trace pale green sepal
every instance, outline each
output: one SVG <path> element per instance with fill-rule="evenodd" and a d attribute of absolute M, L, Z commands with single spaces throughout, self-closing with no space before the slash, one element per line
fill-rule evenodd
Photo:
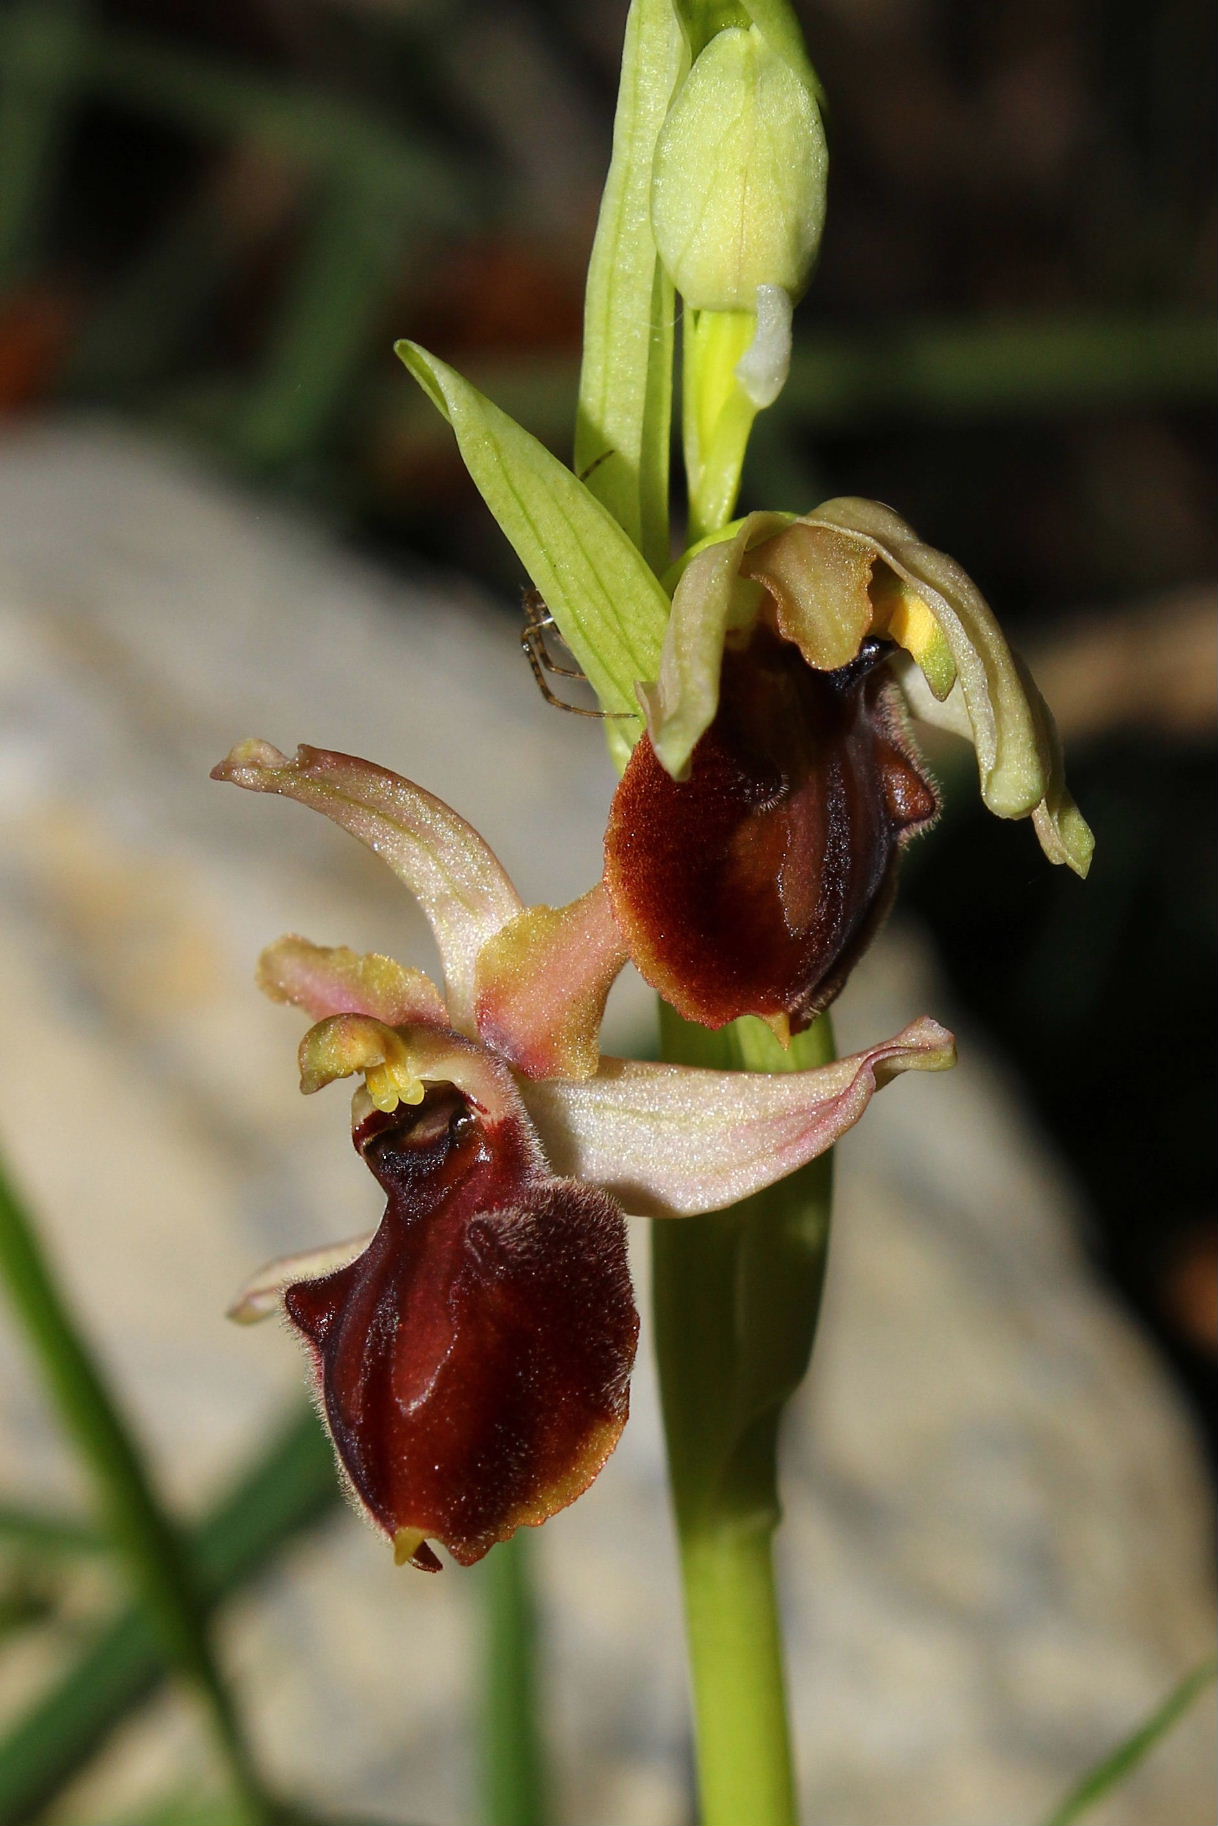
<path fill-rule="evenodd" d="M 890 507 L 860 498 L 846 496 L 823 504 L 805 519 L 859 537 L 919 597 L 944 633 L 958 676 L 936 721 L 950 727 L 957 721 L 952 700 L 962 699 L 977 757 L 983 799 L 990 811 L 1010 819 L 1032 815 L 1042 847 L 1051 862 L 1066 862 L 1077 874 L 1086 875 L 1093 846 L 1092 835 L 1064 785 L 1060 744 L 1050 711 L 1017 655 L 1013 653 L 981 592 L 955 560 L 920 541 L 914 531 Z"/>
<path fill-rule="evenodd" d="M 639 696 L 647 712 L 648 730 L 659 761 L 674 779 L 685 778 L 695 745 L 713 720 L 717 708 L 724 643 L 729 631 L 747 628 L 755 618 L 763 597 L 761 587 L 740 576 L 740 564 L 749 547 L 781 530 L 788 522 L 786 515 L 754 513 L 741 520 L 732 538 L 708 542 L 688 563 L 677 586 L 656 685 L 640 687 Z"/>
<path fill-rule="evenodd" d="M 1052 863 L 1066 865 L 1082 879 L 1088 875 L 1095 845 L 1094 836 L 1065 784 L 1063 757 L 1055 723 L 1045 700 L 1021 656 L 1013 654 L 1032 712 L 1042 750 L 1047 758 L 1048 780 L 1044 796 L 1032 813 L 1033 824 L 1043 852 Z"/>
<path fill-rule="evenodd" d="M 560 632 L 607 712 L 633 719 L 609 725 L 611 744 L 627 750 L 641 731 L 635 684 L 656 677 L 670 605 L 656 577 L 608 509 L 545 447 L 450 367 L 410 341 L 398 342 L 395 352 L 453 427 L 468 472 L 550 610 Z"/>
<path fill-rule="evenodd" d="M 778 285 L 794 300 L 803 293 L 824 225 L 827 148 L 813 90 L 757 27 L 721 30 L 700 53 L 675 98 L 657 145 L 651 219 L 661 260 L 690 309 L 753 312 L 758 285 Z"/>
<path fill-rule="evenodd" d="M 843 497 L 821 504 L 807 519 L 860 537 L 923 598 L 943 632 L 955 662 L 976 749 L 985 803 L 1001 817 L 1026 817 L 1044 796 L 1047 784 L 1047 759 L 1037 738 L 1036 721 L 1011 650 L 989 606 L 963 568 L 954 559 L 922 543 L 911 527 L 886 505 L 857 497 Z"/>
<path fill-rule="evenodd" d="M 650 196 L 656 143 L 675 89 L 688 65 L 688 49 L 672 0 L 633 0 L 627 22 L 610 168 L 604 188 L 586 286 L 583 347 L 575 444 L 575 468 L 658 573 L 669 563 L 668 492 L 675 301 L 672 284 L 658 260 L 650 219 Z"/>

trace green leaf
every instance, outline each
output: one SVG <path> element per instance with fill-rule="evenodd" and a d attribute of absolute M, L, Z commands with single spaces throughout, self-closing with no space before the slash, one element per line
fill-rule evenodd
<path fill-rule="evenodd" d="M 395 345 L 400 359 L 451 424 L 470 475 L 552 613 L 561 634 L 608 713 L 630 720 L 610 725 L 610 743 L 620 755 L 633 744 L 641 728 L 641 712 L 635 692 L 636 682 L 655 680 L 669 609 L 668 599 L 651 569 L 606 507 L 542 445 L 446 364 L 410 341 Z"/>
<path fill-rule="evenodd" d="M 1218 1659 L 1210 1658 L 1186 1676 L 1147 1720 L 1089 1772 L 1071 1791 L 1046 1822 L 1046 1826 L 1070 1826 L 1124 1780 L 1144 1759 L 1218 1675 Z"/>
<path fill-rule="evenodd" d="M 161 1499 L 135 1437 L 42 1250 L 36 1227 L 0 1168 L 0 1273 L 47 1388 L 81 1460 L 93 1480 L 105 1524 L 160 1635 L 166 1653 L 197 1688 L 210 1713 L 214 1736 L 227 1762 L 236 1792 L 244 1798 L 252 1820 L 269 1819 L 270 1809 L 246 1742 L 243 1726 L 212 1645 L 200 1593 L 182 1534 Z"/>
<path fill-rule="evenodd" d="M 669 563 L 668 494 L 675 303 L 673 287 L 660 266 L 651 227 L 652 171 L 657 140 L 676 87 L 688 67 L 688 49 L 672 0 L 633 0 L 627 24 L 610 167 L 603 194 L 586 286 L 583 352 L 575 444 L 575 468 L 658 573 Z"/>
<path fill-rule="evenodd" d="M 0 1503 L 0 1544 L 13 1544 L 38 1550 L 40 1554 L 104 1553 L 111 1544 L 100 1531 L 86 1522 L 70 1517 L 11 1503 Z"/>
<path fill-rule="evenodd" d="M 60 1679 L 17 1720 L 0 1746 L 0 1824 L 17 1826 L 46 1807 L 132 1710 L 154 1690 L 167 1673 L 167 1663 L 145 1608 L 134 1606 L 116 1616 L 84 1649 Z M 332 1449 L 310 1407 L 305 1409 L 278 1435 L 261 1443 L 248 1468 L 189 1536 L 191 1556 L 207 1607 L 260 1571 L 291 1538 L 339 1505 Z"/>

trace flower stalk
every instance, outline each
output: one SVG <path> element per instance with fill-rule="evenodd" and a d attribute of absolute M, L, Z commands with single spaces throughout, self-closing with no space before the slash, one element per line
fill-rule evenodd
<path fill-rule="evenodd" d="M 831 1157 L 827 1153 L 788 1179 L 721 1213 L 653 1230 L 653 1299 L 662 1401 L 681 1557 L 695 1718 L 703 1826 L 730 1826 L 744 1818 L 763 1826 L 792 1826 L 799 1816 L 787 1711 L 781 1621 L 773 1564 L 773 1537 L 782 1513 L 777 1491 L 777 1438 L 782 1409 L 806 1371 L 814 1338 L 828 1245 L 832 1186 Z M 665 1058 L 727 1069 L 781 1071 L 828 1063 L 835 1056 L 831 1024 L 824 1015 L 785 1052 L 762 1022 L 746 1018 L 716 1032 L 689 1023 L 662 1007 L 662 1045 Z"/>

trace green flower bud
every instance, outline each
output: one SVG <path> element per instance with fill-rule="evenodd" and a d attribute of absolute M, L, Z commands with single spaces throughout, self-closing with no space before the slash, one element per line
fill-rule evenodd
<path fill-rule="evenodd" d="M 778 286 L 794 301 L 804 290 L 824 225 L 827 149 L 811 80 L 773 48 L 756 27 L 731 27 L 716 34 L 698 56 L 674 100 L 657 145 L 652 194 L 653 233 L 662 263 L 689 307 L 698 310 L 755 312 L 759 286 Z"/>

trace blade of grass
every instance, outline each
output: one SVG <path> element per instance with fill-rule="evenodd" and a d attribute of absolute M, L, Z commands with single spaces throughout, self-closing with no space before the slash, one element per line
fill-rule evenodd
<path fill-rule="evenodd" d="M 109 1543 L 101 1532 L 84 1521 L 16 1504 L 0 1503 L 0 1544 L 36 1549 L 40 1553 L 95 1553 L 108 1550 Z"/>
<path fill-rule="evenodd" d="M 128 1714 L 157 1688 L 168 1672 L 167 1660 L 147 1612 L 135 1605 L 118 1615 L 83 1651 L 64 1676 L 22 1718 L 0 1745 L 0 1826 L 19 1826 L 40 1812 L 97 1751 Z M 335 1508 L 339 1494 L 332 1452 L 311 1409 L 305 1408 L 255 1454 L 248 1468 L 187 1537 L 203 1603 L 209 1610 L 261 1571 L 293 1537 Z"/>
<path fill-rule="evenodd" d="M 10 9 L 3 40 L 2 79 L 0 83 L 0 293 L 29 276 L 35 263 L 39 224 L 47 219 L 46 194 L 58 163 L 58 155 L 78 81 L 88 15 L 84 0 L 24 0 Z"/>
<path fill-rule="evenodd" d="M 383 121 L 320 90 L 258 76 L 219 59 L 181 49 L 137 32 L 113 29 L 97 35 L 84 71 L 90 84 L 105 97 L 222 136 L 239 135 L 294 158 L 310 169 L 325 167 L 381 189 L 414 219 L 448 222 L 468 212 L 472 199 L 453 162 L 439 157 L 396 122 Z"/>
<path fill-rule="evenodd" d="M 276 469 L 309 458 L 356 383 L 359 369 L 372 344 L 376 322 L 396 281 L 404 238 L 401 207 L 378 186 L 327 175 L 323 180 L 259 378 L 253 386 L 233 433 L 239 452 L 258 469 Z"/>
<path fill-rule="evenodd" d="M 1145 1722 L 1083 1777 L 1046 1821 L 1046 1826 L 1070 1826 L 1131 1774 L 1218 1675 L 1218 1658 L 1211 1658 L 1189 1673 Z"/>
<path fill-rule="evenodd" d="M 62 1296 L 35 1232 L 0 1163 L 0 1272 L 59 1415 L 95 1485 L 104 1524 L 126 1562 L 134 1588 L 141 1595 L 169 1657 L 201 1693 L 232 1780 L 254 1823 L 273 1820 L 274 1810 L 260 1782 L 233 1702 L 213 1652 L 194 1573 L 175 1523 L 160 1502 L 138 1446 L 68 1304 Z"/>

